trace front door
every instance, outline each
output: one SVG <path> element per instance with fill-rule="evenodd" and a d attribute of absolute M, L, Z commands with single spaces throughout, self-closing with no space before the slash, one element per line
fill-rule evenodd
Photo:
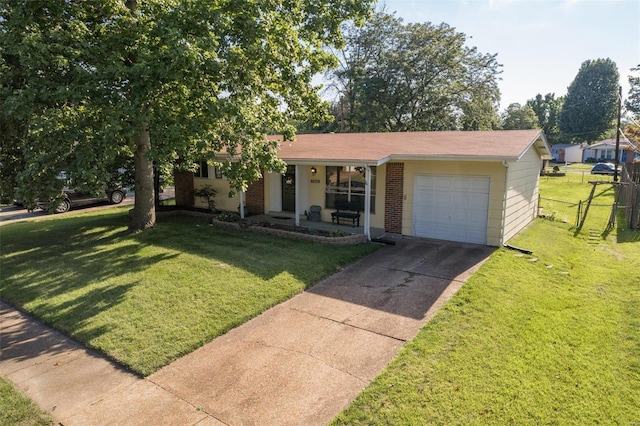
<path fill-rule="evenodd" d="M 288 165 L 285 173 L 282 178 L 282 211 L 291 212 L 295 212 L 295 201 L 296 203 L 295 194 L 295 166 Z"/>

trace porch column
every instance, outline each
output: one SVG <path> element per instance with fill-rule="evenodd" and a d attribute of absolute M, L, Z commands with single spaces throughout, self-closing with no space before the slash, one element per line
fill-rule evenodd
<path fill-rule="evenodd" d="M 240 205 L 239 210 L 240 208 L 240 215 L 241 219 L 244 219 L 245 218 L 244 209 L 245 202 L 244 201 L 244 196 L 245 194 L 243 190 L 240 190 L 239 193 L 239 197 Z"/>
<path fill-rule="evenodd" d="M 371 187 L 371 170 L 369 166 L 365 164 L 365 195 L 364 218 L 364 234 L 370 242 L 371 239 L 370 226 Z"/>
<path fill-rule="evenodd" d="M 294 181 L 295 193 L 295 226 L 300 226 L 300 208 L 299 204 L 300 196 L 299 191 L 300 193 L 299 174 L 299 166 L 295 164 L 295 177 Z"/>

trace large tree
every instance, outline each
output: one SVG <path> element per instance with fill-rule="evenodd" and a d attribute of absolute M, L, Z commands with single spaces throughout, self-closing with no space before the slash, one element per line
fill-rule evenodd
<path fill-rule="evenodd" d="M 625 107 L 628 113 L 632 115 L 632 121 L 624 127 L 624 134 L 633 141 L 636 145 L 640 144 L 640 124 L 638 123 L 640 120 L 640 76 L 631 74 L 628 78 L 630 88 L 628 97 L 625 103 Z M 640 65 L 631 69 L 632 72 L 636 73 L 640 73 Z"/>
<path fill-rule="evenodd" d="M 547 139 L 550 144 L 556 144 L 560 142 L 559 118 L 564 98 L 562 97 L 556 98 L 554 93 L 547 93 L 544 97 L 540 94 L 537 94 L 535 98 L 527 101 L 526 106 L 530 107 L 535 113 L 538 119 L 539 124 L 545 133 Z"/>
<path fill-rule="evenodd" d="M 527 105 L 522 106 L 518 103 L 511 103 L 502 115 L 502 128 L 505 130 L 528 129 L 535 129 L 540 127 L 537 115 L 531 107 Z"/>
<path fill-rule="evenodd" d="M 626 109 L 637 117 L 640 117 L 640 63 L 637 67 L 631 68 L 631 71 L 639 75 L 629 75 L 628 80 L 630 86 L 629 90 L 629 94 L 625 104 Z"/>
<path fill-rule="evenodd" d="M 497 64 L 496 55 L 479 53 L 476 48 L 465 46 L 466 36 L 444 23 L 436 25 L 430 23 L 404 24 L 401 19 L 387 13 L 376 13 L 364 28 L 348 27 L 346 48 L 339 53 L 340 65 L 330 76 L 338 93 L 337 109 L 343 112 L 340 128 L 350 131 L 391 131 L 465 129 L 491 129 L 497 122 L 497 106 L 500 96 L 497 82 L 501 65 Z"/>
<path fill-rule="evenodd" d="M 559 125 L 560 131 L 568 138 L 575 141 L 586 141 L 590 143 L 602 139 L 606 133 L 615 128 L 615 122 L 617 111 L 617 101 L 619 82 L 619 74 L 615 62 L 608 58 L 604 59 L 588 60 L 583 62 L 575 78 L 569 87 L 562 108 Z"/>
<path fill-rule="evenodd" d="M 50 187 L 57 173 L 64 169 L 73 180 L 97 189 L 109 181 L 110 169 L 120 157 L 134 158 L 136 199 L 130 230 L 144 229 L 155 224 L 153 184 L 153 166 L 175 165 L 188 168 L 196 161 L 205 159 L 220 165 L 238 190 L 260 177 L 263 170 L 282 170 L 283 164 L 276 157 L 274 144 L 266 140 L 266 131 L 278 132 L 290 140 L 295 134 L 294 120 L 315 121 L 325 116 L 325 107 L 311 83 L 312 76 L 335 64 L 335 58 L 327 51 L 328 46 L 340 47 L 343 42 L 340 27 L 347 20 L 361 21 L 371 10 L 367 0 L 133 0 L 6 0 L 0 3 L 0 52 L 2 112 L 25 124 L 18 140 L 25 166 L 17 180 L 27 198 L 53 194 L 61 188 Z M 4 76 L 19 73 L 21 84 L 16 86 L 17 79 Z"/>

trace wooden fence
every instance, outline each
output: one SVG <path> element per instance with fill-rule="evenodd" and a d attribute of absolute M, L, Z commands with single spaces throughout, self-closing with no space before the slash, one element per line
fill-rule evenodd
<path fill-rule="evenodd" d="M 640 163 L 635 163 L 633 164 L 626 164 L 622 171 L 620 184 L 618 188 L 620 192 L 616 198 L 621 205 L 625 207 L 625 212 L 627 224 L 630 229 L 636 229 L 640 228 Z"/>

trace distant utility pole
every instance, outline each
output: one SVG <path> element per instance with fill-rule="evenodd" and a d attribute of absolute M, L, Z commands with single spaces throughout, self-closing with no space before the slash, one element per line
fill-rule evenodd
<path fill-rule="evenodd" d="M 613 177 L 614 182 L 618 182 L 618 170 L 620 158 L 619 157 L 620 136 L 621 130 L 620 131 L 621 121 L 621 115 L 622 93 L 622 86 L 619 86 L 618 103 L 617 125 L 616 134 L 615 160 L 614 169 L 614 179 Z"/>

